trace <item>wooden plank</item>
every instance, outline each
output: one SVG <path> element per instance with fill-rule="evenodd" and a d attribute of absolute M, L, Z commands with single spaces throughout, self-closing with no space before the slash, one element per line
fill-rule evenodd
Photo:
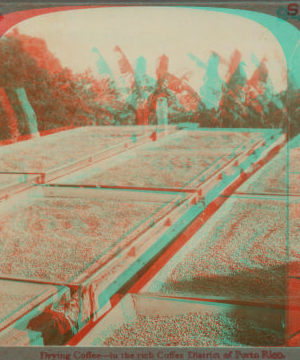
<path fill-rule="evenodd" d="M 248 160 L 249 154 L 249 150 L 244 143 L 240 148 L 245 150 L 238 150 L 237 153 L 241 153 L 233 158 L 212 176 L 202 184 L 199 186 L 198 191 L 199 196 L 205 197 L 206 194 L 216 187 L 227 181 L 226 177 L 230 179 L 239 175 L 244 166 L 245 168 L 244 162 Z M 253 151 L 261 147 L 264 143 L 264 141 L 257 141 L 251 149 Z M 199 181 L 198 177 L 193 183 L 188 186 L 196 186 Z"/>
<path fill-rule="evenodd" d="M 104 200 L 111 201 L 120 201 L 120 199 L 125 202 L 148 202 L 161 203 L 161 204 L 169 202 L 174 199 L 174 196 L 179 196 L 180 195 L 173 192 L 145 191 L 130 190 L 124 189 L 112 189 L 89 186 L 51 186 L 46 185 L 42 186 L 44 197 L 57 197 L 74 198 L 78 197 L 89 198 L 100 198 Z M 185 197 L 185 193 L 181 193 L 181 197 Z"/>
<path fill-rule="evenodd" d="M 39 182 L 40 176 L 39 174 L 25 174 L 5 173 L 0 173 L 0 200 L 8 197 L 23 191 L 33 186 L 34 184 Z"/>
<path fill-rule="evenodd" d="M 231 199 L 243 199 L 262 200 L 266 201 L 269 200 L 273 200 L 277 202 L 281 202 L 284 204 L 293 203 L 291 202 L 299 200 L 299 196 L 296 195 L 292 196 L 284 195 L 280 194 L 264 193 L 248 193 L 236 192 L 230 196 Z M 226 194 L 225 197 L 228 197 Z"/>

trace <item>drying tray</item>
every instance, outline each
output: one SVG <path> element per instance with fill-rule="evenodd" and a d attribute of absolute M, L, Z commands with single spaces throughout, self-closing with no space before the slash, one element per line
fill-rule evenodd
<path fill-rule="evenodd" d="M 0 147 L 0 173 L 12 173 L 41 174 L 40 182 L 50 181 L 48 180 L 55 178 L 93 163 L 122 152 L 128 149 L 153 140 L 153 134 L 157 134 L 157 138 L 164 136 L 164 130 L 156 127 L 151 127 L 147 128 L 135 126 L 99 127 L 87 126 L 57 133 L 42 137 L 20 142 L 18 143 Z M 175 131 L 175 127 L 171 127 L 168 131 L 168 133 Z"/>
<path fill-rule="evenodd" d="M 4 280 L 0 280 L 0 330 L 2 335 L 5 330 L 13 322 L 17 322 L 14 328 L 14 332 L 10 331 L 7 336 L 3 335 L 0 337 L 0 346 L 9 345 L 12 339 L 13 335 L 19 335 L 14 339 L 16 346 L 18 342 L 30 345 L 43 345 L 43 340 L 40 333 L 32 331 L 24 331 L 18 328 L 18 322 L 21 318 L 23 322 L 26 317 L 27 317 L 30 312 L 32 317 L 42 310 L 38 308 L 41 303 L 46 302 L 50 298 L 55 297 L 62 289 L 62 287 L 57 287 L 49 285 L 29 283 L 17 281 Z"/>
<path fill-rule="evenodd" d="M 285 136 L 276 131 L 271 131 L 262 134 L 258 132 L 248 133 L 236 133 L 243 135 L 242 140 L 246 138 L 248 142 L 241 142 L 240 138 L 233 146 L 240 144 L 233 149 L 201 149 L 191 146 L 189 150 L 178 148 L 181 140 L 187 141 L 192 136 L 201 135 L 202 140 L 206 139 L 207 134 L 211 134 L 217 138 L 222 136 L 216 132 L 200 131 L 191 132 L 187 131 L 180 131 L 155 143 L 144 145 L 136 149 L 130 150 L 116 157 L 108 159 L 77 172 L 60 178 L 51 182 L 51 184 L 71 184 L 104 187 L 133 188 L 164 190 L 181 190 L 198 191 L 202 197 L 215 187 L 226 183 L 227 185 L 242 172 L 248 170 L 248 168 L 276 146 L 281 146 L 285 141 Z M 173 144 L 171 149 L 161 149 L 167 144 Z M 235 138 L 234 133 L 229 133 L 232 137 L 232 142 Z M 177 145 L 177 149 L 173 149 Z"/>
<path fill-rule="evenodd" d="M 34 282 L 41 284 L 63 287 L 60 297 L 68 293 L 69 299 L 63 302 L 70 304 L 65 309 L 72 303 L 75 311 L 71 310 L 72 326 L 78 330 L 93 316 L 99 316 L 111 306 L 110 301 L 111 297 L 177 235 L 184 227 L 204 209 L 201 203 L 196 204 L 190 193 L 158 192 L 85 188 L 36 186 L 16 197 L 7 198 L 0 203 L 1 233 L 1 261 L 0 278 L 13 281 Z M 9 320 L 13 324 L 5 332 L 0 334 L 0 339 L 14 338 L 14 318 Z M 48 301 L 53 308 L 54 298 Z M 27 331 L 23 320 L 22 331 Z M 177 219 L 181 219 L 179 225 Z M 103 241 L 99 241 L 102 235 Z"/>
<path fill-rule="evenodd" d="M 145 282 L 141 292 L 150 294 L 154 293 L 165 296 L 175 296 L 193 298 L 215 299 L 229 302 L 235 301 L 284 306 L 285 302 L 285 289 L 288 273 L 295 275 L 299 274 L 300 252 L 297 230 L 299 226 L 300 201 L 295 198 L 291 198 L 291 203 L 287 207 L 287 197 L 231 196 L 214 215 L 149 282 Z M 288 243 L 289 241 L 289 256 L 287 255 Z"/>
<path fill-rule="evenodd" d="M 275 194 L 288 195 L 300 195 L 300 187 L 299 183 L 300 179 L 300 149 L 294 149 L 290 150 L 285 146 L 274 159 L 273 158 L 270 162 L 254 175 L 244 184 L 237 190 L 237 193 Z"/>
<path fill-rule="evenodd" d="M 180 299 L 170 299 L 132 294 L 127 294 L 121 302 L 108 313 L 77 345 L 82 346 L 141 346 L 145 347 L 152 346 L 185 346 L 194 347 L 225 346 L 279 346 L 284 344 L 284 311 L 280 310 L 264 309 L 253 307 L 225 305 Z"/>
<path fill-rule="evenodd" d="M 154 193 L 119 190 L 81 188 L 35 187 L 18 198 L 0 202 L 1 224 L 1 258 L 0 275 L 6 276 L 31 278 L 40 281 L 46 281 L 59 284 L 70 283 L 95 263 L 111 257 L 117 252 L 131 243 L 153 225 L 186 199 L 185 193 Z"/>
<path fill-rule="evenodd" d="M 117 201 L 122 197 L 125 202 L 136 203 L 146 202 L 152 204 L 158 203 L 163 204 L 159 217 L 152 216 L 143 223 L 145 232 L 139 233 L 139 229 L 136 230 L 139 235 L 134 243 L 124 250 L 117 246 L 108 254 L 107 262 L 100 258 L 94 265 L 90 264 L 81 274 L 70 281 L 61 291 L 61 296 L 68 294 L 68 303 L 75 303 L 75 315 L 71 313 L 70 317 L 75 317 L 76 328 L 80 329 L 93 315 L 95 319 L 110 308 L 110 300 L 117 291 L 148 262 L 189 225 L 205 208 L 205 202 L 201 196 L 196 195 L 192 192 L 180 191 L 182 192 L 144 190 L 140 191 L 127 189 L 101 189 L 96 187 L 74 186 L 53 186 L 43 185 L 19 195 L 18 200 L 14 197 L 7 198 L 0 203 L 0 213 L 4 216 L 10 213 L 17 214 L 20 208 L 25 209 L 47 198 L 63 198 L 68 201 L 80 198 L 82 202 L 92 198 L 104 198 Z M 249 166 L 253 163 L 253 159 L 249 162 L 248 153 L 242 152 L 240 161 L 235 163 Z M 15 339 L 13 324 L 5 333 L 5 338 Z M 66 231 L 71 231 L 73 223 L 67 220 L 63 225 Z M 39 221 L 34 224 L 36 231 L 42 231 L 43 222 Z M 262 151 L 260 157 L 270 150 L 271 146 L 276 146 L 276 142 L 271 141 L 271 145 Z M 15 275 L 14 280 L 29 281 L 26 277 Z M 32 281 L 44 282 L 40 273 L 39 278 L 31 276 Z M 219 179 L 222 186 L 226 187 L 224 176 Z M 65 284 L 50 281 L 50 285 L 61 286 Z M 50 304 L 53 308 L 54 300 L 49 299 Z M 16 236 L 15 240 L 20 244 L 20 238 Z M 95 218 L 89 223 L 93 227 Z M 28 332 L 22 324 L 22 331 Z M 58 213 L 62 211 L 60 203 Z M 281 136 L 276 141 L 282 142 Z M 17 245 L 13 250 L 18 251 Z M 24 222 L 23 217 L 20 223 Z"/>

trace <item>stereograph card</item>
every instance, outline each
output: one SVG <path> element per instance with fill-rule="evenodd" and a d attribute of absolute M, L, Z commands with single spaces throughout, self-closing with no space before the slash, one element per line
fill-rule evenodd
<path fill-rule="evenodd" d="M 300 3 L 257 1 L 234 2 L 172 1 L 109 2 L 99 1 L 22 2 L 0 2 L 0 359 L 7 359 L 247 359 L 297 359 L 300 336 Z"/>

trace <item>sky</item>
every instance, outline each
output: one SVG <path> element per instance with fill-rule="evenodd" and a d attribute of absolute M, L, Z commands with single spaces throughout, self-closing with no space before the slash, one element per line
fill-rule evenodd
<path fill-rule="evenodd" d="M 240 16 L 218 12 L 197 9 L 161 7 L 112 7 L 104 8 L 77 10 L 72 10 L 38 16 L 20 23 L 16 26 L 21 33 L 44 39 L 49 49 L 60 61 L 63 66 L 68 67 L 75 72 L 83 72 L 89 68 L 98 76 L 96 62 L 99 56 L 91 50 L 96 47 L 108 63 L 115 76 L 120 76 L 117 61 L 117 53 L 112 50 L 119 45 L 133 66 L 137 58 L 141 56 L 145 57 L 147 61 L 147 73 L 154 78 L 157 60 L 163 53 L 169 57 L 169 71 L 180 76 L 186 70 L 193 70 L 193 75 L 188 82 L 198 93 L 204 81 L 205 69 L 197 67 L 196 63 L 189 58 L 188 53 L 192 53 L 206 64 L 212 52 L 215 52 L 225 60 L 220 64 L 219 71 L 221 77 L 225 79 L 228 69 L 228 62 L 232 53 L 237 49 L 241 52 L 243 61 L 246 65 L 244 69 L 249 79 L 253 73 L 258 62 L 263 59 L 267 60 L 266 64 L 275 92 L 279 92 L 286 89 L 286 63 L 283 51 L 278 41 L 268 29 L 253 21 Z"/>

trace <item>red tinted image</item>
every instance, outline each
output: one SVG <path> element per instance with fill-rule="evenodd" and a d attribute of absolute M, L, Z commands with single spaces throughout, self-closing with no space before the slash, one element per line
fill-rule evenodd
<path fill-rule="evenodd" d="M 231 9 L 169 6 L 84 6 L 24 10 L 3 16 L 0 25 L 0 278 L 0 346 L 39 346 L 150 347 L 268 347 L 299 346 L 299 297 L 300 248 L 298 244 L 300 221 L 300 129 L 299 125 L 300 85 L 297 44 L 300 32 L 285 20 L 279 8 L 278 17 Z"/>

